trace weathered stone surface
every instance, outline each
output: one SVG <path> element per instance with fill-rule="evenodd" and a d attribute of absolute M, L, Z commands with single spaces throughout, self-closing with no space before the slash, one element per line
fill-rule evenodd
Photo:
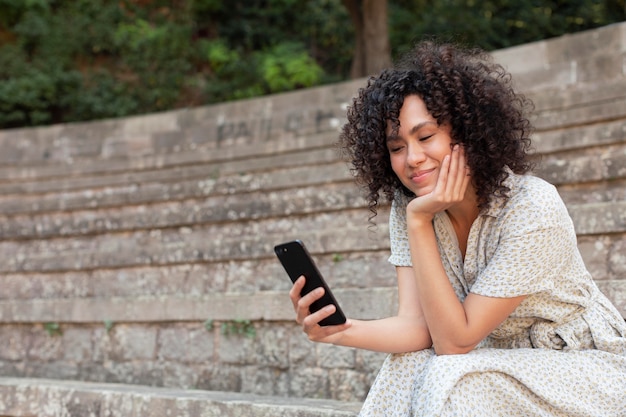
<path fill-rule="evenodd" d="M 356 416 L 361 404 L 357 402 L 344 402 L 301 398 L 294 401 L 287 398 L 208 391 L 156 388 L 147 386 L 76 382 L 38 379 L 0 378 L 0 414 L 9 417 L 85 417 L 89 416 L 100 417 L 115 415 L 130 417 L 159 416 L 200 417 L 234 417 L 247 416 L 270 417 L 341 417 Z"/>
<path fill-rule="evenodd" d="M 554 89 L 530 96 L 535 104 L 538 114 L 534 120 L 535 129 L 540 130 L 549 130 L 604 121 L 612 121 L 618 118 L 623 118 L 626 114 L 626 76 L 615 81 L 604 83 L 600 82 L 588 85 L 577 86 L 564 89 Z"/>
<path fill-rule="evenodd" d="M 192 192 L 185 193 L 185 189 L 174 190 L 179 198 L 166 193 L 154 198 L 151 204 L 132 205 L 134 202 L 118 201 L 111 193 L 103 193 L 99 202 L 93 194 L 77 196 L 76 204 L 83 210 L 46 214 L 13 216 L 11 222 L 4 223 L 0 228 L 0 237 L 7 239 L 14 238 L 47 238 L 51 237 L 109 233 L 122 231 L 194 225 L 276 217 L 283 215 L 294 215 L 355 208 L 363 208 L 366 204 L 357 191 L 353 183 L 339 183 L 310 186 L 302 185 L 296 192 L 292 189 L 264 190 L 255 192 L 251 190 L 242 195 L 208 195 L 201 199 Z M 145 198 L 148 190 L 136 189 L 129 187 L 122 198 L 133 196 L 139 199 Z M 49 199 L 50 206 L 59 206 L 73 205 L 71 201 Z M 49 211 L 62 209 L 62 207 L 43 207 L 44 203 L 35 199 L 38 210 Z M 84 210 L 90 206 L 111 208 Z M 22 203 L 28 204 L 28 199 L 23 199 Z"/>
<path fill-rule="evenodd" d="M 548 87 L 561 86 L 590 81 L 594 82 L 601 78 L 607 79 L 623 77 L 626 72 L 619 58 L 625 56 L 624 39 L 625 26 L 618 24 L 594 30 L 567 35 L 547 41 L 535 42 L 493 52 L 496 61 L 502 63 L 514 76 L 514 81 L 518 88 L 528 91 L 539 91 Z M 598 62 L 604 62 L 602 66 L 598 66 Z M 596 72 L 590 71 L 595 67 Z"/>
<path fill-rule="evenodd" d="M 106 269 L 74 272 L 29 274 L 28 279 L 19 274 L 3 274 L 0 290 L 0 300 L 55 299 L 64 299 L 97 298 L 102 299 L 150 296 L 154 297 L 170 295 L 175 296 L 201 297 L 205 295 L 225 293 L 252 294 L 263 291 L 278 291 L 287 292 L 291 284 L 281 266 L 272 258 L 236 262 L 231 261 L 185 265 L 154 266 L 123 269 Z M 387 261 L 388 254 L 385 250 L 374 252 L 356 252 L 343 256 L 332 254 L 315 254 L 319 269 L 327 278 L 334 288 L 367 288 L 396 286 L 395 270 Z M 363 276 L 358 282 L 354 282 L 355 273 Z"/>
<path fill-rule="evenodd" d="M 83 323 L 128 322 L 156 322 L 210 320 L 227 321 L 232 319 L 273 321 L 292 319 L 293 312 L 286 291 L 277 292 L 266 291 L 249 294 L 226 293 L 197 297 L 183 296 L 91 298 L 4 300 L 0 302 L 0 323 L 22 322 L 27 323 L 50 322 Z M 397 297 L 395 287 L 358 289 L 354 288 L 336 288 L 332 291 L 346 313 L 355 318 L 364 319 L 381 318 L 395 313 Z M 114 333 L 119 339 L 116 343 L 125 343 L 130 335 L 135 334 L 130 329 L 119 334 Z"/>
<path fill-rule="evenodd" d="M 541 163 L 536 169 L 537 175 L 556 185 L 571 184 L 573 183 L 610 181 L 619 179 L 623 179 L 626 171 L 626 145 L 620 145 L 608 146 L 601 148 L 593 148 L 587 149 L 574 153 L 562 153 L 546 155 L 542 158 Z"/>
<path fill-rule="evenodd" d="M 578 205 L 569 210 L 576 227 L 577 234 L 581 235 L 590 234 L 599 234 L 622 233 L 626 232 L 626 201 L 610 203 L 593 203 L 582 205 Z"/>
<path fill-rule="evenodd" d="M 255 220 L 249 219 L 230 222 L 226 225 L 219 223 L 200 224 L 187 227 L 150 229 L 42 240 L 8 241 L 0 242 L 0 252 L 10 255 L 6 263 L 0 265 L 0 270 L 4 272 L 46 272 L 104 268 L 135 267 L 151 265 L 166 265 L 183 263 L 237 261 L 273 257 L 273 246 L 280 242 L 295 238 L 303 239 L 314 252 L 335 253 L 384 249 L 387 244 L 386 225 L 379 225 L 377 235 L 372 235 L 367 229 L 367 214 L 362 210 L 344 212 L 342 216 L 336 216 L 335 212 L 322 212 L 300 217 L 296 229 L 288 218 L 277 218 Z"/>
<path fill-rule="evenodd" d="M 533 145 L 539 155 L 560 151 L 566 151 L 586 148 L 594 146 L 609 145 L 619 143 L 623 144 L 626 137 L 626 120 L 618 120 L 616 121 L 610 121 L 600 124 L 583 125 L 565 129 L 553 130 L 538 132 L 533 135 Z"/>
<path fill-rule="evenodd" d="M 600 183 L 572 184 L 566 184 L 559 187 L 559 193 L 569 207 L 573 207 L 578 204 L 583 204 L 609 202 L 618 202 L 626 200 L 626 178 L 622 178 Z"/>

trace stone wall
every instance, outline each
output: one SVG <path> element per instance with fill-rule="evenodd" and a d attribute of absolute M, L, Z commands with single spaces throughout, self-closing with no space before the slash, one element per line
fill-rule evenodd
<path fill-rule="evenodd" d="M 362 401 L 384 356 L 376 353 L 310 343 L 294 323 L 288 296 L 289 282 L 273 254 L 273 245 L 296 238 L 304 240 L 331 284 L 348 316 L 365 320 L 393 314 L 396 302 L 394 269 L 388 264 L 387 209 L 380 210 L 375 229 L 368 227 L 368 210 L 334 145 L 348 102 L 365 80 L 358 80 L 319 88 L 211 106 L 122 119 L 0 131 L 0 252 L 4 260 L 0 268 L 0 375 L 125 383 L 270 395 Z M 537 174 L 557 185 L 574 220 L 583 257 L 599 286 L 626 316 L 626 24 L 617 24 L 591 31 L 494 52 L 495 59 L 510 70 L 518 87 L 535 102 Z"/>

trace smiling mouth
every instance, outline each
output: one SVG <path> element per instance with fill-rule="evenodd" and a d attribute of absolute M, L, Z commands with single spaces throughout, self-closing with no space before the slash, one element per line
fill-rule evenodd
<path fill-rule="evenodd" d="M 410 175 L 410 179 L 413 181 L 418 182 L 425 178 L 434 171 L 434 167 L 433 169 L 425 170 L 420 171 L 416 173 Z"/>

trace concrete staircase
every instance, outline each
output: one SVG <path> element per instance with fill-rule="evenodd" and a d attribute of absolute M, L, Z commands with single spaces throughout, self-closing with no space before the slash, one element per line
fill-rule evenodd
<path fill-rule="evenodd" d="M 348 103 L 364 79 L 298 92 L 186 110 L 123 119 L 0 132 L 0 252 L 5 260 L 0 266 L 0 340 L 7 341 L 0 354 L 0 416 L 174 415 L 179 416 L 354 416 L 385 355 L 309 343 L 294 323 L 287 293 L 290 284 L 271 252 L 274 244 L 296 238 L 305 240 L 350 318 L 371 319 L 393 314 L 396 302 L 394 270 L 388 263 L 387 208 L 380 210 L 375 231 L 368 227 L 368 210 L 334 145 Z M 511 71 L 517 84 L 535 103 L 537 174 L 558 186 L 573 218 L 584 260 L 600 287 L 626 316 L 626 27 L 624 23 L 592 31 L 494 52 L 495 59 Z"/>

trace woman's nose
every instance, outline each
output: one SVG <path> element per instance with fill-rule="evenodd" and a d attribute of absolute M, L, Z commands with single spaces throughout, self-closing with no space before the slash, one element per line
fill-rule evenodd
<path fill-rule="evenodd" d="M 423 162 L 425 158 L 424 150 L 417 144 L 413 144 L 408 147 L 407 162 L 408 166 L 416 166 Z"/>

